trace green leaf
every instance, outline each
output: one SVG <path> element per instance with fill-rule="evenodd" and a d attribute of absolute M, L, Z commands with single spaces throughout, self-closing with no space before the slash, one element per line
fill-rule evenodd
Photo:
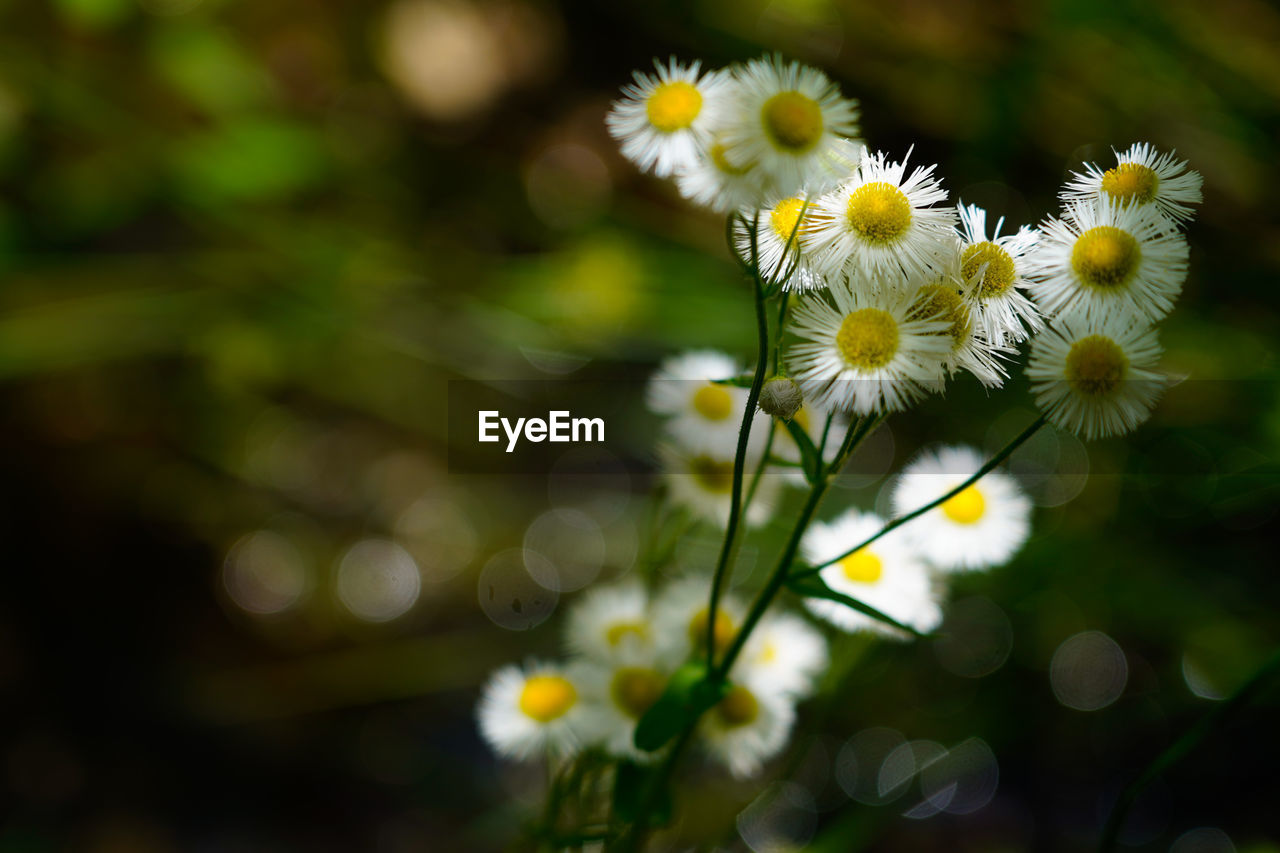
<path fill-rule="evenodd" d="M 616 817 L 624 822 L 631 823 L 639 818 L 651 785 L 656 784 L 658 768 L 624 760 L 618 764 L 613 793 L 613 810 Z M 670 788 L 664 787 L 655 797 L 647 822 L 650 826 L 661 826 L 669 823 L 673 810 Z"/>
<path fill-rule="evenodd" d="M 923 633 L 896 620 L 873 607 L 847 595 L 833 590 L 817 574 L 805 577 L 789 578 L 786 584 L 791 591 L 803 597 L 824 599 L 837 602 L 917 638 L 927 638 L 931 636 Z"/>
<path fill-rule="evenodd" d="M 721 680 L 708 680 L 705 662 L 689 661 L 673 673 L 663 694 L 638 721 L 633 740 L 637 748 L 647 751 L 655 751 L 663 747 L 689 723 L 723 698 L 728 686 Z"/>
<path fill-rule="evenodd" d="M 818 480 L 821 470 L 821 458 L 819 453 L 805 429 L 793 419 L 783 423 L 801 451 L 801 461 L 806 478 L 810 483 L 814 483 Z"/>
<path fill-rule="evenodd" d="M 754 378 L 752 374 L 744 374 L 739 376 L 726 379 L 711 380 L 711 384 L 726 385 L 734 387 L 751 388 Z"/>

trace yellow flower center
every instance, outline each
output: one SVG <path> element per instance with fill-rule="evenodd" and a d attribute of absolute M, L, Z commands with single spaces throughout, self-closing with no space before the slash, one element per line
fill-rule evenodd
<path fill-rule="evenodd" d="M 722 608 L 717 608 L 714 631 L 714 641 L 717 653 L 722 652 L 727 649 L 735 634 L 735 627 L 731 618 Z M 707 635 L 708 619 L 708 610 L 704 608 L 695 614 L 690 621 L 688 629 L 690 642 L 694 648 L 705 652 Z"/>
<path fill-rule="evenodd" d="M 520 710 L 527 716 L 541 723 L 549 723 L 566 713 L 577 701 L 577 690 L 568 680 L 560 676 L 550 675 L 541 675 L 529 678 L 525 683 L 520 698 Z"/>
<path fill-rule="evenodd" d="M 626 667 L 616 671 L 611 682 L 610 693 L 615 704 L 628 716 L 638 720 L 657 700 L 664 690 L 664 679 L 658 672 L 650 668 L 636 667 Z"/>
<path fill-rule="evenodd" d="M 719 142 L 711 144 L 708 154 L 712 162 L 719 171 L 725 174 L 736 176 L 744 175 L 752 169 L 754 164 L 750 163 L 740 166 L 735 164 L 728 158 L 726 144 Z"/>
<path fill-rule="evenodd" d="M 693 398 L 693 408 L 700 416 L 713 421 L 723 421 L 732 414 L 733 400 L 731 392 L 722 386 L 714 384 L 708 384 L 698 389 Z"/>
<path fill-rule="evenodd" d="M 848 580 L 855 583 L 874 584 L 880 580 L 883 570 L 883 564 L 879 557 L 864 548 L 845 557 L 839 562 L 842 572 Z"/>
<path fill-rule="evenodd" d="M 869 243 L 887 244 L 895 241 L 905 234 L 912 222 L 912 210 L 908 198 L 897 186 L 884 182 L 871 182 L 860 187 L 851 194 L 847 209 L 847 217 L 850 228 Z"/>
<path fill-rule="evenodd" d="M 610 647 L 618 647 L 629 635 L 643 641 L 648 635 L 648 627 L 642 622 L 620 622 L 609 626 L 606 632 L 606 640 Z"/>
<path fill-rule="evenodd" d="M 765 132 L 777 148 L 796 154 L 804 153 L 813 148 L 821 139 L 824 131 L 824 122 L 820 106 L 816 101 L 797 91 L 786 91 L 773 96 L 766 101 L 762 110 L 762 121 Z"/>
<path fill-rule="evenodd" d="M 771 641 L 765 643 L 758 657 L 758 662 L 767 664 L 772 663 L 777 660 L 778 654 L 777 645 Z"/>
<path fill-rule="evenodd" d="M 966 281 L 972 280 L 985 265 L 985 271 L 978 287 L 978 297 L 985 299 L 1002 295 L 1013 285 L 1016 275 L 1013 259 L 1003 248 L 989 241 L 969 245 L 962 253 L 962 275 Z"/>
<path fill-rule="evenodd" d="M 1154 170 L 1145 165 L 1134 163 L 1124 163 L 1104 173 L 1100 187 L 1113 198 L 1125 204 L 1132 202 L 1145 205 L 1154 199 L 1159 183 L 1159 179 Z"/>
<path fill-rule="evenodd" d="M 932 320 L 946 322 L 950 324 L 941 334 L 947 334 L 952 338 L 952 350 L 958 349 L 968 340 L 972 327 L 970 310 L 956 289 L 939 283 L 922 286 L 918 291 L 909 315 L 912 320 Z"/>
<path fill-rule="evenodd" d="M 942 504 L 942 510 L 947 517 L 958 524 L 969 525 L 976 523 L 983 517 L 985 510 L 985 500 L 982 494 L 975 485 L 971 485 Z"/>
<path fill-rule="evenodd" d="M 802 198 L 790 198 L 776 204 L 770 214 L 770 224 L 775 234 L 784 242 L 789 241 L 794 233 L 797 244 L 806 226 L 801 225 L 801 212 L 804 208 L 805 202 Z"/>
<path fill-rule="evenodd" d="M 661 132 L 670 133 L 689 127 L 701 112 L 703 97 L 694 85 L 685 81 L 672 81 L 657 86 L 646 102 L 646 111 L 651 125 Z"/>
<path fill-rule="evenodd" d="M 732 461 L 717 460 L 707 456 L 697 456 L 690 460 L 689 469 L 698 484 L 706 491 L 719 494 L 727 494 L 731 490 L 734 465 Z"/>
<path fill-rule="evenodd" d="M 852 367 L 863 370 L 871 370 L 885 366 L 892 360 L 898 349 L 899 333 L 896 321 L 888 312 L 877 308 L 863 308 L 852 312 L 845 317 L 836 336 L 836 343 L 847 364 Z"/>
<path fill-rule="evenodd" d="M 1090 396 L 1101 396 L 1111 393 L 1123 379 L 1129 362 L 1122 349 L 1111 339 L 1102 335 L 1091 335 L 1075 342 L 1068 353 L 1065 364 L 1065 376 L 1071 387 L 1078 393 Z"/>
<path fill-rule="evenodd" d="M 751 691 L 744 687 L 735 684 L 717 705 L 716 710 L 722 724 L 728 728 L 735 728 L 751 724 L 759 715 L 759 703 Z"/>
<path fill-rule="evenodd" d="M 1127 284 L 1136 272 L 1141 258 L 1141 251 L 1137 241 L 1131 234 L 1113 226 L 1098 226 L 1085 232 L 1077 239 L 1072 252 L 1072 267 L 1085 284 L 1101 289 L 1113 289 Z"/>

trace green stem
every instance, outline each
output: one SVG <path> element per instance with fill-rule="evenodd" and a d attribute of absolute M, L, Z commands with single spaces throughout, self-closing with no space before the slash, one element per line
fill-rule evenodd
<path fill-rule="evenodd" d="M 890 532 L 949 500 L 972 485 L 1000 464 L 1033 435 L 1047 422 L 1045 416 L 1041 415 L 1035 421 L 990 459 L 973 475 L 951 490 L 934 500 L 885 524 L 879 531 L 850 549 L 826 561 L 795 573 L 793 577 L 798 579 L 818 574 L 823 569 L 844 559 L 869 545 Z"/>
<path fill-rule="evenodd" d="M 1267 688 L 1271 679 L 1280 673 L 1280 650 L 1278 650 L 1233 694 L 1210 710 L 1176 741 L 1153 760 L 1139 776 L 1122 793 L 1105 823 L 1099 846 L 1100 853 L 1108 853 L 1114 849 L 1123 822 L 1142 790 L 1161 774 L 1182 760 L 1203 740 Z"/>

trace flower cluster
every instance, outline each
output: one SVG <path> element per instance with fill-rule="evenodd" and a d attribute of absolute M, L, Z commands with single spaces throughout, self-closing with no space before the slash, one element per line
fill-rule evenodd
<path fill-rule="evenodd" d="M 723 652 L 741 626 L 746 607 L 732 595 L 723 596 L 709 632 L 708 579 L 692 577 L 670 583 L 652 598 L 639 582 L 627 581 L 595 588 L 578 601 L 568 614 L 565 642 L 571 659 L 565 664 L 536 662 L 505 667 L 493 674 L 483 692 L 479 710 L 480 730 L 498 753 L 520 759 L 547 754 L 562 759 L 589 747 L 616 758 L 649 763 L 657 754 L 638 750 L 633 741 L 637 721 L 660 698 L 673 672 L 689 659 L 706 657 L 707 636 L 713 636 L 717 654 Z M 821 634 L 798 616 L 776 611 L 761 622 L 733 666 L 725 696 L 701 719 L 697 736 L 707 755 L 737 776 L 751 776 L 786 744 L 795 715 L 795 703 L 811 694 L 827 662 L 827 644 Z"/>

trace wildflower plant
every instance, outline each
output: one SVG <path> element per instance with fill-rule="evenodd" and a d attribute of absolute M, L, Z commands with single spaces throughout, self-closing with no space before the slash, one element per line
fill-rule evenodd
<path fill-rule="evenodd" d="M 672 181 L 689 202 L 727 214 L 727 240 L 751 283 L 756 323 L 756 359 L 749 375 L 728 355 L 704 350 L 673 355 L 662 364 L 648 389 L 648 404 L 666 422 L 658 454 L 664 468 L 661 497 L 723 534 L 712 570 L 659 584 L 651 577 L 593 589 L 572 604 L 567 621 L 567 662 L 504 667 L 486 685 L 479 707 L 480 728 L 497 752 L 515 759 L 545 757 L 552 774 L 539 840 L 550 847 L 600 843 L 608 850 L 637 850 L 670 817 L 669 782 L 693 750 L 738 778 L 755 776 L 787 745 L 799 702 L 813 694 L 829 659 L 824 631 L 863 632 L 888 641 L 912 641 L 938 628 L 951 575 L 989 569 L 1011 560 L 1031 532 L 1031 501 L 1001 463 L 1047 423 L 1088 440 L 1127 433 L 1146 421 L 1164 386 L 1154 324 L 1169 313 L 1187 275 L 1186 228 L 1200 199 L 1200 177 L 1184 163 L 1145 144 L 1132 146 L 1108 169 L 1090 164 L 1060 192 L 1066 209 L 1037 226 L 1006 227 L 977 206 L 951 201 L 941 175 L 916 152 L 872 151 L 859 139 L 858 106 L 819 70 L 771 56 L 714 72 L 672 60 L 626 87 L 606 123 L 635 166 Z M 1028 376 L 1040 415 L 994 456 L 956 445 L 924 448 L 894 480 L 890 519 L 842 506 L 825 522 L 817 517 L 835 476 L 879 425 L 968 373 L 993 392 L 1003 387 L 1022 345 L 1029 344 Z M 769 520 L 778 490 L 799 485 L 805 496 L 762 585 L 747 599 L 728 589 L 745 529 Z M 669 563 L 673 541 L 649 544 L 648 567 Z M 802 599 L 804 611 L 788 612 L 777 599 L 785 588 Z"/>

